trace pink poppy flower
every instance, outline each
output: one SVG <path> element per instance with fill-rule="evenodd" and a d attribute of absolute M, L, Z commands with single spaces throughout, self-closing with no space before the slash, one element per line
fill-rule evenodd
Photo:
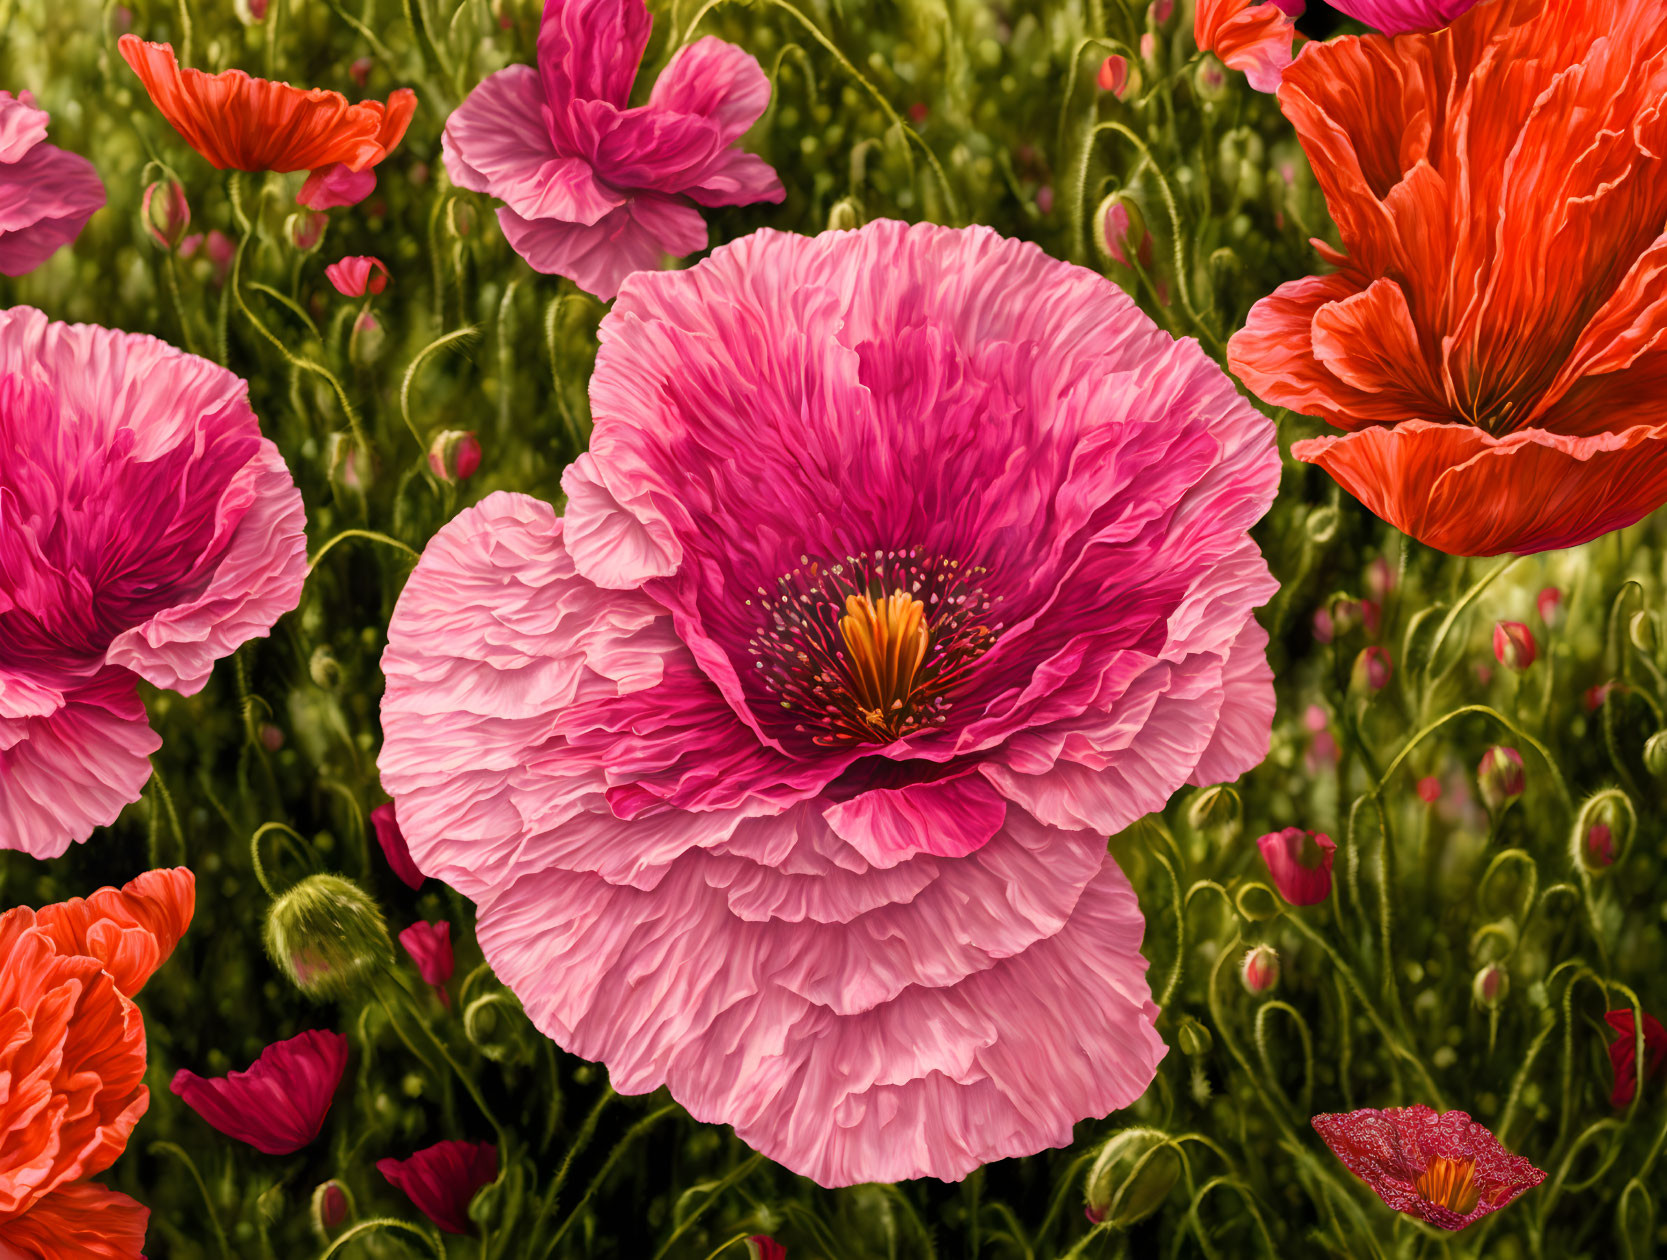
<path fill-rule="evenodd" d="M 1619 1109 L 1632 1103 L 1638 1085 L 1637 1027 L 1634 1012 L 1630 1007 L 1605 1013 L 1605 1020 L 1616 1033 L 1618 1038 L 1608 1046 L 1613 1076 L 1611 1105 Z M 1667 1065 L 1667 1028 L 1655 1017 L 1645 1012 L 1643 1019 L 1644 1070 L 1646 1080 L 1652 1080 L 1659 1076 Z"/>
<path fill-rule="evenodd" d="M 606 1061 L 615 1089 L 636 1094 L 664 1086 L 699 1119 L 726 1123 L 771 1158 L 828 1186 L 922 1176 L 958 1179 L 984 1161 L 1070 1142 L 1073 1122 L 1127 1105 L 1145 1090 L 1164 1051 L 1144 975 L 1139 906 L 1104 842 L 1186 785 L 1232 780 L 1266 754 L 1274 705 L 1264 632 L 1250 614 L 1276 587 L 1247 528 L 1267 509 L 1280 475 L 1272 429 L 1196 346 L 1161 333 L 1109 280 L 989 231 L 883 221 L 814 238 L 763 231 L 721 248 L 691 270 L 633 275 L 601 329 L 591 450 L 565 472 L 566 518 L 527 495 L 497 493 L 457 517 L 432 540 L 396 607 L 386 653 L 382 770 L 418 866 L 476 900 L 482 948 L 540 1028 L 574 1053 Z"/>
<path fill-rule="evenodd" d="M 0 534 L 0 846 L 46 858 L 86 839 L 142 793 L 159 740 L 149 728 L 136 681 L 192 695 L 204 685 L 216 660 L 268 629 L 297 604 L 306 570 L 302 499 L 274 445 L 262 437 L 242 380 L 224 369 L 146 336 L 49 322 L 41 312 L 22 307 L 0 312 Z"/>
<path fill-rule="evenodd" d="M 1474 6 L 1479 0 L 1331 0 L 1332 7 L 1386 34 L 1392 35 L 1418 31 L 1433 31 L 1448 24 Z"/>
<path fill-rule="evenodd" d="M 415 1206 L 437 1226 L 448 1233 L 462 1235 L 473 1232 L 467 1209 L 480 1189 L 497 1179 L 500 1155 L 495 1144 L 447 1140 L 421 1150 L 404 1160 L 386 1158 L 378 1161 L 375 1168 L 393 1185 L 405 1193 Z"/>
<path fill-rule="evenodd" d="M 311 1030 L 267 1046 L 249 1068 L 220 1078 L 203 1078 L 186 1069 L 177 1071 L 170 1089 L 218 1131 L 270 1155 L 288 1155 L 300 1150 L 317 1138 L 349 1059 L 347 1037 L 331 1031 Z"/>
<path fill-rule="evenodd" d="M 415 964 L 424 982 L 439 990 L 441 998 L 450 1002 L 443 986 L 451 979 L 454 971 L 454 958 L 448 922 L 442 921 L 437 923 L 415 922 L 400 933 L 398 939 Z"/>
<path fill-rule="evenodd" d="M 419 889 L 426 878 L 412 860 L 407 844 L 397 822 L 393 802 L 387 802 L 373 808 L 370 817 L 377 840 L 391 869 L 398 878 L 412 889 Z"/>
<path fill-rule="evenodd" d="M 362 297 L 368 292 L 373 295 L 382 293 L 389 280 L 389 270 L 379 259 L 372 256 L 346 256 L 325 268 L 326 277 L 341 295 L 351 297 Z"/>
<path fill-rule="evenodd" d="M 1436 1112 L 1420 1104 L 1403 1108 L 1373 1109 L 1314 1116 L 1310 1123 L 1349 1170 L 1373 1189 L 1388 1207 L 1454 1232 L 1508 1205 L 1524 1191 L 1540 1184 L 1545 1174 L 1526 1159 L 1505 1150 L 1491 1132 L 1463 1111 Z"/>
<path fill-rule="evenodd" d="M 454 184 L 504 201 L 497 215 L 509 243 L 535 270 L 569 277 L 602 300 L 613 299 L 626 275 L 706 248 L 708 235 L 699 207 L 782 201 L 784 190 L 772 167 L 736 143 L 768 105 L 771 83 L 753 56 L 714 37 L 704 37 L 674 53 L 642 107 L 626 107 L 652 24 L 643 0 L 546 0 L 537 47 L 537 66 L 513 65 L 486 78 L 448 119 L 443 136 L 444 161 Z"/>
<path fill-rule="evenodd" d="M 45 142 L 49 114 L 36 106 L 32 94 L 0 91 L 0 274 L 20 276 L 36 268 L 61 247 L 75 240 L 92 214 L 106 203 L 104 183 L 88 159 Z"/>
<path fill-rule="evenodd" d="M 1291 827 L 1261 837 L 1257 843 L 1280 895 L 1293 906 L 1313 905 L 1324 901 L 1331 891 L 1333 857 L 1336 845 L 1327 835 Z"/>

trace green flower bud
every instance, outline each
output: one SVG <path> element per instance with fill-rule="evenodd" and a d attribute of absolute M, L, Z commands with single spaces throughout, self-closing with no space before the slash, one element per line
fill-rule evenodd
<path fill-rule="evenodd" d="M 1650 737 L 1643 748 L 1643 760 L 1647 770 L 1653 775 L 1659 776 L 1667 775 L 1667 731 L 1661 731 Z"/>
<path fill-rule="evenodd" d="M 1194 88 L 1199 98 L 1206 102 L 1218 102 L 1226 98 L 1229 90 L 1226 70 L 1220 60 L 1211 54 L 1205 54 L 1198 64 L 1193 76 Z"/>
<path fill-rule="evenodd" d="M 1490 964 L 1477 971 L 1473 980 L 1473 998 L 1477 1006 L 1489 1010 L 1496 1010 L 1504 1002 L 1509 990 L 1509 973 L 1499 964 Z"/>
<path fill-rule="evenodd" d="M 1202 789 L 1194 794 L 1188 806 L 1188 823 L 1197 833 L 1226 845 L 1238 836 L 1242 822 L 1242 806 L 1238 794 L 1231 786 L 1220 784 Z"/>
<path fill-rule="evenodd" d="M 1629 637 L 1634 647 L 1639 651 L 1646 654 L 1654 654 L 1660 640 L 1659 620 L 1654 612 L 1646 609 L 1634 613 L 1629 622 Z"/>
<path fill-rule="evenodd" d="M 853 230 L 862 226 L 863 218 L 859 204 L 853 198 L 845 197 L 836 202 L 829 212 L 827 227 L 831 231 L 840 231 Z"/>
<path fill-rule="evenodd" d="M 1125 1229 L 1152 1214 L 1168 1196 L 1181 1176 L 1181 1162 L 1168 1135 L 1158 1130 L 1136 1128 L 1116 1133 L 1102 1146 L 1086 1178 L 1086 1216 L 1096 1223 L 1106 1219 L 1117 1229 Z"/>
<path fill-rule="evenodd" d="M 1327 544 L 1335 537 L 1340 524 L 1341 515 L 1336 507 L 1325 505 L 1314 509 L 1307 515 L 1306 526 L 1311 541 L 1321 545 Z"/>
<path fill-rule="evenodd" d="M 315 998 L 339 997 L 393 962 L 393 947 L 382 913 L 374 900 L 353 882 L 333 874 L 311 875 L 280 896 L 268 911 L 264 938 L 269 956 L 303 993 Z"/>
<path fill-rule="evenodd" d="M 1571 837 L 1571 851 L 1575 861 L 1591 873 L 1603 873 L 1624 855 L 1635 825 L 1635 814 L 1630 799 L 1621 791 L 1611 788 L 1596 793 L 1583 803 L 1577 815 Z"/>
<path fill-rule="evenodd" d="M 1177 1032 L 1176 1042 L 1183 1054 L 1189 1057 L 1198 1057 L 1208 1053 L 1213 1048 L 1213 1037 L 1207 1026 L 1191 1016 L 1186 1016 L 1182 1020 Z"/>
<path fill-rule="evenodd" d="M 328 690 L 334 690 L 341 683 L 341 668 L 329 646 L 321 645 L 312 652 L 309 661 L 309 673 L 313 681 L 319 686 Z"/>

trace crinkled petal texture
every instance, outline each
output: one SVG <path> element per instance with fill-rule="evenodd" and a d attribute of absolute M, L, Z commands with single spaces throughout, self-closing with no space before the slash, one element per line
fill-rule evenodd
<path fill-rule="evenodd" d="M 147 871 L 121 888 L 101 888 L 86 899 L 76 898 L 44 907 L 37 913 L 37 926 L 50 935 L 61 952 L 97 958 L 122 993 L 131 998 L 169 957 L 191 923 L 195 906 L 194 874 L 185 867 Z"/>
<path fill-rule="evenodd" d="M 1340 232 L 1342 252 L 1321 248 L 1336 272 L 1291 282 L 1257 305 L 1228 348 L 1232 369 L 1263 400 L 1322 418 L 1348 434 L 1295 443 L 1296 457 L 1319 464 L 1373 511 L 1420 540 L 1453 554 L 1525 553 L 1575 545 L 1634 522 L 1667 501 L 1667 421 L 1660 402 L 1667 379 L 1667 110 L 1667 26 L 1644 0 L 1500 0 L 1476 6 L 1435 33 L 1311 43 L 1285 74 L 1279 100 L 1307 151 Z"/>
<path fill-rule="evenodd" d="M 306 571 L 301 497 L 274 446 L 261 435 L 239 377 L 148 337 L 90 326 L 49 323 L 40 312 L 19 307 L 0 313 L 0 524 L 0 847 L 55 857 L 136 799 L 149 774 L 148 757 L 158 745 L 134 688 L 135 677 L 188 694 L 202 688 L 216 660 L 260 634 L 297 603 Z"/>
<path fill-rule="evenodd" d="M 626 107 L 651 25 L 644 0 L 546 0 L 538 45 L 538 66 L 514 65 L 485 78 L 448 120 L 443 137 L 444 160 L 453 183 L 503 201 L 498 217 L 511 246 L 538 271 L 567 276 L 600 299 L 612 299 L 627 275 L 706 248 L 707 233 L 698 207 L 783 200 L 784 190 L 770 165 L 738 148 L 738 141 L 769 104 L 770 82 L 755 59 L 737 47 L 708 36 L 678 50 L 656 82 L 645 106 Z"/>
<path fill-rule="evenodd" d="M 1367 24 L 1386 34 L 1392 35 L 1418 31 L 1430 31 L 1446 25 L 1475 5 L 1479 0 L 1332 0 L 1332 7 Z"/>
<path fill-rule="evenodd" d="M 365 171 L 381 162 L 399 143 L 416 108 L 416 96 L 408 89 L 396 89 L 385 103 L 370 100 L 350 104 L 341 94 L 323 89 L 299 89 L 285 83 L 256 78 L 234 68 L 215 75 L 179 65 L 171 45 L 146 41 L 127 33 L 117 42 L 122 57 L 140 78 L 153 103 L 186 142 L 217 169 L 288 172 L 344 166 L 349 173 Z M 327 204 L 349 204 L 337 199 Z"/>
<path fill-rule="evenodd" d="M 29 1254 L 39 1238 L 56 1238 L 57 1223 L 79 1221 L 103 1199 L 122 1201 L 112 1205 L 111 1233 L 120 1238 L 135 1205 L 95 1187 L 74 1185 L 107 1169 L 125 1147 L 129 1134 L 148 1106 L 149 1094 L 142 1082 L 145 1068 L 145 1035 L 141 1015 L 95 958 L 65 953 L 33 911 L 19 907 L 0 916 L 0 1254 Z"/>
<path fill-rule="evenodd" d="M 105 204 L 106 194 L 102 181 L 89 160 L 45 142 L 48 114 L 35 106 L 29 92 L 18 96 L 0 90 L 0 275 L 20 276 L 36 268 L 61 247 L 74 241 L 92 214 Z"/>
<path fill-rule="evenodd" d="M 1106 280 L 987 231 L 885 222 L 813 239 L 761 231 L 683 272 L 636 274 L 605 321 L 593 389 L 593 449 L 566 473 L 567 516 L 523 495 L 494 494 L 437 534 L 404 590 L 390 627 L 381 769 L 417 866 L 475 899 L 482 948 L 540 1028 L 574 1052 L 607 1062 L 615 1088 L 635 1094 L 665 1085 L 698 1118 L 725 1123 L 777 1161 L 828 1186 L 927 1175 L 956 1180 L 984 1161 L 1069 1142 L 1073 1122 L 1124 1106 L 1144 1091 L 1163 1052 L 1144 972 L 1140 907 L 1104 840 L 1186 784 L 1236 777 L 1266 752 L 1274 697 L 1254 609 L 1275 587 L 1246 530 L 1267 508 L 1280 473 L 1271 429 L 1193 343 L 1172 341 Z"/>
<path fill-rule="evenodd" d="M 1315 1115 L 1310 1123 L 1346 1167 L 1375 1191 L 1387 1206 L 1448 1230 L 1459 1230 L 1502 1208 L 1544 1179 L 1544 1171 L 1502 1147 L 1493 1133 L 1462 1111 L 1436 1112 L 1421 1104 L 1403 1108 L 1364 1109 L 1344 1114 Z M 1425 1197 L 1416 1183 L 1437 1159 L 1473 1165 L 1470 1174 L 1478 1198 L 1463 1214 Z"/>
<path fill-rule="evenodd" d="M 150 1210 L 127 1196 L 88 1180 L 66 1184 L 38 1201 L 28 1212 L 0 1226 L 0 1256 L 8 1260 L 141 1260 Z"/>
<path fill-rule="evenodd" d="M 184 1068 L 177 1072 L 169 1089 L 216 1129 L 269 1155 L 288 1155 L 305 1147 L 318 1135 L 346 1067 L 349 1053 L 346 1036 L 330 1031 L 311 1030 L 266 1047 L 250 1067 L 219 1078 L 203 1078 Z"/>

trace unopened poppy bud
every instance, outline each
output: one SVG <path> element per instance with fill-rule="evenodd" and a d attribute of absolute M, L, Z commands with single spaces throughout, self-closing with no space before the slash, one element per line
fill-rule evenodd
<path fill-rule="evenodd" d="M 321 645 L 314 650 L 309 659 L 309 673 L 314 683 L 327 690 L 333 690 L 341 684 L 341 668 L 331 649 L 327 646 Z"/>
<path fill-rule="evenodd" d="M 1531 631 L 1523 622 L 1501 621 L 1496 623 L 1493 632 L 1493 649 L 1497 660 L 1506 667 L 1520 672 L 1529 668 L 1537 659 L 1537 644 Z"/>
<path fill-rule="evenodd" d="M 1242 806 L 1237 792 L 1229 785 L 1220 784 L 1202 789 L 1194 794 L 1188 806 L 1188 823 L 1196 832 L 1224 844 L 1229 843 L 1238 835 L 1242 818 Z"/>
<path fill-rule="evenodd" d="M 1574 858 L 1588 871 L 1600 872 L 1612 866 L 1624 853 L 1630 839 L 1634 818 L 1629 798 L 1612 788 L 1597 793 L 1584 802 L 1575 819 L 1573 837 Z"/>
<path fill-rule="evenodd" d="M 1589 869 L 1603 869 L 1612 865 L 1615 859 L 1613 830 L 1605 823 L 1599 822 L 1590 825 L 1585 832 L 1583 850 L 1583 860 Z"/>
<path fill-rule="evenodd" d="M 1149 1216 L 1164 1202 L 1180 1178 L 1182 1164 L 1167 1134 L 1153 1129 L 1129 1129 L 1113 1135 L 1101 1148 L 1089 1170 L 1086 1181 L 1086 1214 L 1092 1222 L 1109 1221 L 1115 1229 L 1125 1229 Z"/>
<path fill-rule="evenodd" d="M 1558 587 L 1546 587 L 1540 591 L 1536 599 L 1536 608 L 1543 626 L 1549 631 L 1557 629 L 1563 622 L 1565 618 L 1562 600 L 1562 593 Z"/>
<path fill-rule="evenodd" d="M 1477 770 L 1479 794 L 1489 811 L 1497 811 L 1504 805 L 1522 794 L 1525 789 L 1525 780 L 1522 758 L 1515 749 L 1504 746 L 1492 746 L 1485 751 Z"/>
<path fill-rule="evenodd" d="M 284 733 L 280 728 L 271 723 L 262 723 L 258 731 L 258 738 L 261 745 L 268 753 L 275 753 L 281 749 L 285 741 Z"/>
<path fill-rule="evenodd" d="M 1155 26 L 1161 26 L 1168 21 L 1173 12 L 1174 6 L 1174 0 L 1153 0 L 1148 12 L 1151 23 Z"/>
<path fill-rule="evenodd" d="M 1341 521 L 1341 514 L 1335 507 L 1324 505 L 1311 510 L 1306 519 L 1306 529 L 1311 540 L 1322 545 L 1329 543 L 1335 537 Z"/>
<path fill-rule="evenodd" d="M 852 197 L 845 197 L 838 200 L 830 210 L 827 225 L 829 231 L 842 231 L 858 229 L 864 223 L 859 204 Z"/>
<path fill-rule="evenodd" d="M 1139 55 L 1145 65 L 1150 66 L 1155 62 L 1157 43 L 1154 34 L 1149 31 L 1142 34 L 1139 41 Z"/>
<path fill-rule="evenodd" d="M 1247 992 L 1255 996 L 1266 995 L 1277 986 L 1280 976 L 1280 961 L 1277 952 L 1269 945 L 1264 944 L 1254 947 L 1245 954 L 1241 967 L 1241 979 Z"/>
<path fill-rule="evenodd" d="M 435 477 L 446 483 L 455 483 L 472 477 L 479 467 L 482 457 L 482 450 L 476 435 L 471 431 L 445 430 L 436 435 L 429 447 L 428 456 L 429 467 Z"/>
<path fill-rule="evenodd" d="M 1205 54 L 1194 73 L 1193 80 L 1196 93 L 1201 100 L 1214 103 L 1226 98 L 1228 91 L 1228 81 L 1224 65 L 1212 54 Z"/>
<path fill-rule="evenodd" d="M 358 86 L 365 87 L 375 64 L 371 57 L 363 56 L 352 62 L 349 67 L 350 75 Z"/>
<path fill-rule="evenodd" d="M 1396 583 L 1396 574 L 1394 569 L 1384 557 L 1378 555 L 1370 564 L 1367 571 L 1367 586 L 1375 599 L 1381 602 L 1393 591 Z"/>
<path fill-rule="evenodd" d="M 1096 214 L 1099 235 L 1112 261 L 1123 266 L 1133 266 L 1136 259 L 1142 267 L 1149 267 L 1151 259 L 1150 239 L 1140 207 L 1130 195 L 1120 192 L 1104 198 Z"/>
<path fill-rule="evenodd" d="M 176 179 L 152 182 L 144 190 L 141 206 L 141 217 L 148 235 L 161 247 L 168 250 L 176 249 L 185 238 L 191 219 L 190 209 L 183 187 Z"/>
<path fill-rule="evenodd" d="M 786 1260 L 787 1254 L 785 1247 L 773 1238 L 765 1235 L 751 1235 L 745 1239 L 749 1260 Z"/>
<path fill-rule="evenodd" d="M 1509 977 L 1504 968 L 1496 964 L 1490 964 L 1477 971 L 1473 980 L 1473 998 L 1476 1004 L 1484 1009 L 1495 1010 L 1504 1002 L 1509 990 Z"/>
<path fill-rule="evenodd" d="M 1417 792 L 1421 800 L 1426 804 L 1434 804 L 1441 799 L 1442 791 L 1442 786 L 1438 777 L 1431 775 L 1420 779 L 1417 786 Z"/>
<path fill-rule="evenodd" d="M 372 482 L 372 466 L 370 457 L 351 435 L 344 433 L 331 434 L 326 445 L 326 460 L 331 483 L 358 494 L 363 494 Z"/>
<path fill-rule="evenodd" d="M 1329 606 L 1330 615 L 1335 632 L 1338 637 L 1343 637 L 1361 628 L 1365 622 L 1365 611 L 1360 600 L 1345 594 L 1337 594 L 1331 600 Z"/>
<path fill-rule="evenodd" d="M 1131 67 L 1126 58 L 1119 54 L 1112 54 L 1102 62 L 1097 77 L 1097 83 L 1101 90 L 1112 94 L 1120 101 L 1131 95 Z M 1138 70 L 1134 74 L 1138 80 Z"/>
<path fill-rule="evenodd" d="M 1208 1028 L 1192 1016 L 1185 1016 L 1182 1020 L 1177 1031 L 1176 1042 L 1183 1054 L 1189 1057 L 1198 1057 L 1208 1053 L 1213 1048 L 1213 1037 Z"/>
<path fill-rule="evenodd" d="M 1322 644 L 1329 644 L 1334 640 L 1336 633 L 1336 628 L 1330 612 L 1324 608 L 1318 608 L 1313 615 L 1313 630 L 1316 641 Z"/>
<path fill-rule="evenodd" d="M 311 1214 L 315 1232 L 326 1241 L 349 1219 L 353 1209 L 351 1196 L 343 1183 L 333 1179 L 321 1183 L 314 1191 L 311 1203 Z"/>
<path fill-rule="evenodd" d="M 234 0 L 234 10 L 241 21 L 248 25 L 259 24 L 264 21 L 269 9 L 269 0 Z"/>
<path fill-rule="evenodd" d="M 1329 895 L 1332 885 L 1332 866 L 1336 845 L 1327 835 L 1289 826 L 1281 831 L 1263 835 L 1257 843 L 1275 885 L 1284 900 L 1294 906 L 1314 905 L 1324 901 Z"/>
<path fill-rule="evenodd" d="M 354 362 L 362 365 L 372 363 L 381 357 L 386 341 L 386 334 L 373 312 L 367 308 L 361 311 L 355 320 L 349 341 L 350 356 Z"/>
<path fill-rule="evenodd" d="M 1365 648 L 1357 657 L 1353 670 L 1353 681 L 1357 687 L 1363 687 L 1373 692 L 1381 691 L 1390 681 L 1393 670 L 1392 658 L 1386 648 L 1376 645 Z"/>
<path fill-rule="evenodd" d="M 281 895 L 268 910 L 264 938 L 270 957 L 302 992 L 313 998 L 339 997 L 393 962 L 393 947 L 382 913 L 372 898 L 350 880 L 331 874 L 317 874 L 308 877 Z"/>
<path fill-rule="evenodd" d="M 1659 642 L 1659 620 L 1654 612 L 1649 610 L 1641 610 L 1633 614 L 1629 622 L 1629 637 L 1634 647 L 1639 651 L 1646 654 L 1653 654 Z"/>
<path fill-rule="evenodd" d="M 1658 776 L 1667 775 L 1667 730 L 1651 736 L 1643 747 L 1643 759 L 1646 769 L 1653 775 Z"/>
<path fill-rule="evenodd" d="M 324 212 L 304 209 L 291 214 L 285 220 L 285 234 L 294 248 L 305 255 L 315 252 L 322 243 L 329 218 Z"/>
<path fill-rule="evenodd" d="M 1224 134 L 1218 143 L 1218 170 L 1223 183 L 1239 201 L 1248 201 L 1260 195 L 1264 174 L 1267 168 L 1265 145 L 1260 135 L 1250 128 L 1241 126 L 1230 130 Z"/>

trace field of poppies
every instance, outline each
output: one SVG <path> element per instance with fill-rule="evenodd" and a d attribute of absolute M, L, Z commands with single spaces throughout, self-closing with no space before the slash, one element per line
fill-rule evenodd
<path fill-rule="evenodd" d="M 1667 0 L 650 0 L 0 0 L 0 1256 L 8 1260 L 1104 1260 L 1142 1257 L 1558 1260 L 1662 1255 L 1667 1132 L 1667 639 L 1667 413 Z"/>

